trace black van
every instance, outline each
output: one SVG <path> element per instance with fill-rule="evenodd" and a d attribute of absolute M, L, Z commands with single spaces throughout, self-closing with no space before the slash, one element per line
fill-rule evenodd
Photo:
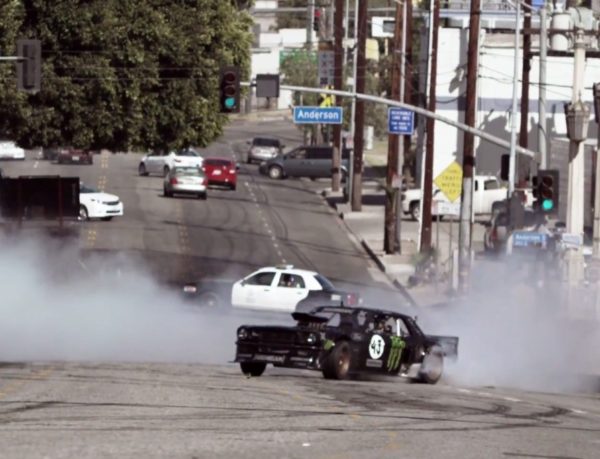
<path fill-rule="evenodd" d="M 276 179 L 281 179 L 287 177 L 331 178 L 332 174 L 333 147 L 327 146 L 300 146 L 289 152 L 278 156 L 262 163 L 259 169 L 260 173 L 267 175 L 271 178 Z M 350 149 L 343 149 L 341 167 L 342 180 L 345 180 L 348 172 Z"/>

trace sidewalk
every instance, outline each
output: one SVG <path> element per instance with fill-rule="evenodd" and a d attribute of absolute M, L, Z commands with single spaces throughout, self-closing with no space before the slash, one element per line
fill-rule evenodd
<path fill-rule="evenodd" d="M 402 221 L 401 254 L 387 255 L 384 251 L 384 227 L 385 193 L 381 186 L 386 159 L 384 149 L 375 149 L 368 152 L 365 156 L 365 170 L 363 176 L 363 189 L 362 210 L 358 212 L 352 212 L 350 204 L 346 203 L 342 192 L 332 192 L 331 188 L 326 188 L 321 191 L 322 196 L 342 220 L 348 232 L 365 250 L 378 267 L 399 290 L 412 298 L 417 305 L 424 306 L 448 301 L 447 285 L 439 284 L 436 289 L 436 285 L 420 285 L 408 288 L 408 278 L 415 273 L 414 261 L 417 253 L 416 222 Z"/>

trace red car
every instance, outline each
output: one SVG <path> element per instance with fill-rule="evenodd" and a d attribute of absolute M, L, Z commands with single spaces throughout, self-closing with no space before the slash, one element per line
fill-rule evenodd
<path fill-rule="evenodd" d="M 76 164 L 86 164 L 90 165 L 93 164 L 93 156 L 91 151 L 85 150 L 75 149 L 69 148 L 67 149 L 60 149 L 57 154 L 56 159 L 58 164 L 63 164 L 67 163 Z"/>
<path fill-rule="evenodd" d="M 225 158 L 205 158 L 203 162 L 203 169 L 208 180 L 208 185 L 219 185 L 226 186 L 233 190 L 236 190 L 237 176 L 237 166 L 235 161 Z"/>

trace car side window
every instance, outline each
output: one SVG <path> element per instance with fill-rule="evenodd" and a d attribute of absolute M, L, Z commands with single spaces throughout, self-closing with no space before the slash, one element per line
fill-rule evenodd
<path fill-rule="evenodd" d="M 305 288 L 304 281 L 302 277 L 298 275 L 282 273 L 278 285 L 279 287 L 294 288 Z"/>
<path fill-rule="evenodd" d="M 270 286 L 272 282 L 276 272 L 262 272 L 254 275 L 247 279 L 246 279 L 245 283 L 249 285 L 255 285 Z"/>
<path fill-rule="evenodd" d="M 486 180 L 484 183 L 484 189 L 486 190 L 490 190 L 499 189 L 499 184 L 497 180 Z"/>
<path fill-rule="evenodd" d="M 305 159 L 307 154 L 305 149 L 300 149 L 296 151 L 293 157 L 296 159 Z"/>

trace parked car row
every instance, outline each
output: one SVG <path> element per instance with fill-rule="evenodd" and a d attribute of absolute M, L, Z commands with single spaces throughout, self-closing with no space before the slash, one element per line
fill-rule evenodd
<path fill-rule="evenodd" d="M 207 199 L 207 191 L 209 186 L 224 186 L 232 190 L 236 190 L 237 182 L 237 164 L 233 159 L 216 157 L 204 158 L 200 153 L 193 149 L 186 149 L 177 151 L 151 153 L 143 156 L 138 167 L 139 176 L 147 176 L 151 174 L 156 174 L 164 177 L 163 186 L 163 193 L 165 197 L 172 197 L 176 195 L 194 195 L 203 200 Z"/>

